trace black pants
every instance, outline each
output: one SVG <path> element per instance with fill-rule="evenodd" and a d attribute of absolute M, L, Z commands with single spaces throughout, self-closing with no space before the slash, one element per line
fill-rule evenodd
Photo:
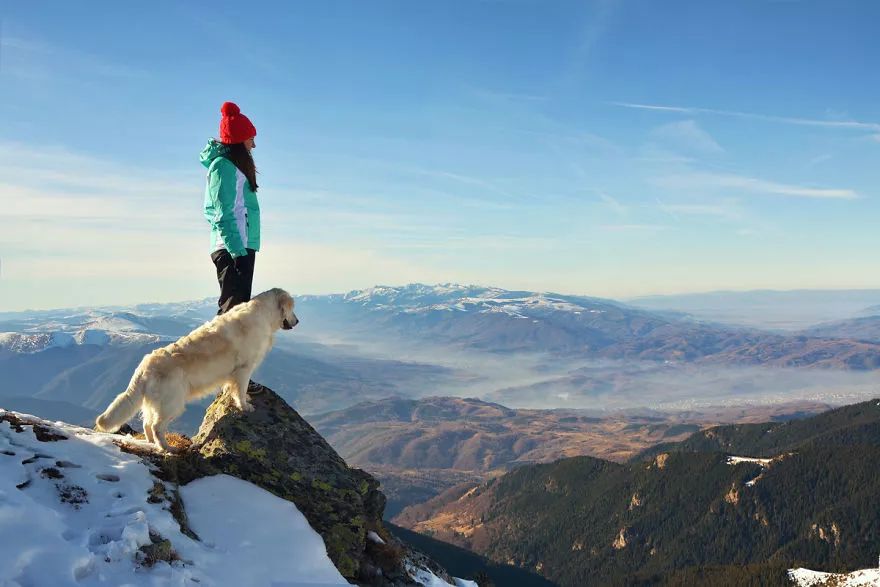
<path fill-rule="evenodd" d="M 223 314 L 236 305 L 251 300 L 251 295 L 256 251 L 247 248 L 247 255 L 239 257 L 237 270 L 234 260 L 226 249 L 213 252 L 211 257 L 217 271 L 217 277 L 221 290 L 218 302 L 219 309 L 217 315 Z"/>

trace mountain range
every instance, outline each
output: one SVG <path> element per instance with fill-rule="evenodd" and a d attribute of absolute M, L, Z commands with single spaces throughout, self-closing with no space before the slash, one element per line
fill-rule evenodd
<path fill-rule="evenodd" d="M 649 406 L 678 409 L 721 404 L 780 402 L 833 396 L 836 403 L 865 398 L 872 384 L 870 371 L 880 364 L 880 342 L 836 336 L 828 330 L 813 335 L 772 333 L 751 328 L 725 326 L 663 311 L 651 311 L 600 298 L 448 284 L 432 286 L 415 284 L 397 287 L 377 287 L 340 294 L 297 297 L 297 311 L 302 321 L 293 333 L 281 335 L 257 375 L 305 414 L 315 414 L 393 395 L 417 399 L 432 396 L 476 397 L 517 408 L 621 408 Z M 34 400 L 54 402 L 55 410 L 69 404 L 71 420 L 82 417 L 82 410 L 100 411 L 126 384 L 140 357 L 214 315 L 214 300 L 188 302 L 0 314 L 0 396 L 11 402 Z M 180 431 L 193 431 L 204 404 L 177 421 Z"/>
<path fill-rule="evenodd" d="M 298 311 L 307 317 L 300 332 L 326 339 L 340 334 L 346 340 L 383 340 L 404 337 L 420 344 L 483 350 L 495 353 L 534 352 L 597 358 L 663 361 L 708 361 L 729 364 L 763 364 L 863 369 L 876 367 L 877 348 L 864 335 L 853 340 L 843 328 L 837 336 L 829 323 L 818 324 L 795 335 L 781 335 L 756 328 L 734 327 L 703 320 L 688 314 L 645 309 L 602 298 L 447 284 L 433 286 L 414 284 L 399 287 L 381 286 L 340 294 L 298 296 Z M 188 302 L 88 309 L 0 313 L 0 352 L 33 352 L 55 347 L 142 344 L 177 338 L 215 314 L 212 300 Z M 641 303 L 650 305 L 651 299 L 641 299 Z M 872 316 L 860 316 L 863 322 Z"/>
<path fill-rule="evenodd" d="M 696 432 L 686 440 L 648 451 L 623 464 L 590 457 L 567 458 L 553 463 L 519 467 L 501 477 L 477 485 L 456 487 L 422 505 L 409 507 L 394 519 L 395 523 L 469 549 L 492 560 L 508 562 L 537 572 L 562 585 L 677 584 L 787 584 L 785 569 L 799 567 L 831 571 L 845 571 L 872 566 L 876 562 L 880 515 L 874 499 L 880 490 L 880 475 L 873 464 L 880 456 L 880 401 L 874 400 L 836 409 L 801 421 L 723 426 Z"/>
<path fill-rule="evenodd" d="M 873 369 L 880 366 L 880 346 L 874 343 L 776 334 L 752 328 L 730 327 L 699 321 L 689 317 L 645 310 L 606 299 L 459 285 L 428 286 L 417 284 L 404 287 L 379 287 L 328 296 L 303 296 L 300 300 L 302 307 L 314 312 L 316 327 L 329 332 L 343 333 L 353 339 L 377 339 L 401 337 L 418 342 L 494 352 L 545 352 L 591 358 L 710 363 L 731 365 L 813 366 L 846 369 Z"/>

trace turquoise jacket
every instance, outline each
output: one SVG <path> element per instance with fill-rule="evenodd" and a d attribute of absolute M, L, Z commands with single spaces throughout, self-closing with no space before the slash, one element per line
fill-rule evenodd
<path fill-rule="evenodd" d="M 260 250 L 260 210 L 257 196 L 244 174 L 229 160 L 223 156 L 227 147 L 214 139 L 210 139 L 200 156 L 201 163 L 208 169 L 204 205 L 204 214 L 211 227 L 211 252 L 225 248 L 233 258 L 246 255 L 247 249 Z"/>

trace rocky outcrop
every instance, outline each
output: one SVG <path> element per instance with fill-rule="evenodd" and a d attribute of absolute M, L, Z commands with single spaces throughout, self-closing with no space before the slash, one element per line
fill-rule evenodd
<path fill-rule="evenodd" d="M 205 465 L 253 483 L 295 504 L 316 531 L 324 538 L 330 558 L 346 578 L 357 578 L 367 543 L 367 531 L 384 532 L 381 521 L 386 499 L 378 489 L 379 483 L 368 474 L 358 469 L 350 468 L 319 434 L 274 392 L 262 386 L 252 385 L 249 391 L 255 410 L 245 414 L 234 408 L 228 395 L 220 395 L 209 408 L 191 447 L 203 458 Z"/>
<path fill-rule="evenodd" d="M 293 502 L 324 540 L 330 558 L 345 578 L 357 584 L 391 586 L 416 585 L 411 577 L 413 568 L 427 568 L 451 584 L 456 584 L 442 568 L 400 542 L 381 524 L 386 498 L 379 490 L 379 482 L 362 470 L 349 467 L 330 445 L 302 417 L 271 389 L 252 382 L 247 390 L 255 411 L 245 413 L 236 409 L 228 395 L 221 393 L 209 407 L 198 433 L 193 437 L 191 446 L 180 454 L 166 457 L 152 456 L 166 480 L 181 486 L 199 477 L 224 473 L 250 482 L 282 498 Z"/>
<path fill-rule="evenodd" d="M 166 456 L 147 455 L 158 465 L 165 480 L 177 485 L 183 485 L 199 477 L 223 473 L 248 481 L 282 498 L 293 502 L 324 540 L 329 557 L 347 580 L 364 585 L 398 586 L 416 584 L 411 578 L 413 566 L 430 568 L 435 574 L 455 584 L 443 570 L 409 549 L 390 534 L 382 523 L 385 499 L 376 480 L 364 471 L 349 467 L 327 442 L 294 410 L 272 390 L 252 382 L 248 392 L 255 411 L 244 413 L 234 407 L 230 397 L 221 393 L 209 407 L 203 422 L 190 447 L 178 455 Z"/>
<path fill-rule="evenodd" d="M 629 528 L 623 527 L 625 528 L 621 528 L 617 536 L 613 542 L 611 546 L 616 550 L 620 550 L 626 548 L 632 542 L 633 538 L 632 532 Z"/>

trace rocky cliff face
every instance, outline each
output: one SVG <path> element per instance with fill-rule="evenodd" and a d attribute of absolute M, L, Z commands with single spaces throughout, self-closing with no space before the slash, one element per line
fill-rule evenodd
<path fill-rule="evenodd" d="M 210 406 L 198 433 L 193 439 L 193 449 L 201 458 L 201 466 L 239 477 L 295 503 L 314 529 L 324 538 L 330 557 L 346 578 L 358 578 L 369 564 L 367 553 L 367 532 L 373 531 L 383 535 L 382 516 L 386 498 L 378 491 L 379 483 L 365 472 L 349 467 L 319 434 L 274 392 L 263 386 L 252 385 L 249 391 L 255 408 L 254 412 L 245 414 L 233 408 L 229 396 L 221 395 Z"/>
<path fill-rule="evenodd" d="M 200 477 L 224 473 L 248 481 L 282 498 L 293 502 L 324 540 L 329 556 L 345 578 L 358 584 L 392 586 L 417 584 L 412 577 L 414 568 L 425 567 L 454 586 L 455 581 L 434 563 L 403 545 L 386 530 L 382 522 L 385 499 L 376 480 L 364 471 L 349 467 L 325 440 L 294 410 L 270 389 L 252 382 L 249 392 L 255 411 L 243 413 L 234 408 L 228 395 L 220 394 L 208 409 L 204 420 L 190 447 L 180 454 L 171 456 L 147 455 L 159 468 L 164 479 L 180 486 Z"/>

